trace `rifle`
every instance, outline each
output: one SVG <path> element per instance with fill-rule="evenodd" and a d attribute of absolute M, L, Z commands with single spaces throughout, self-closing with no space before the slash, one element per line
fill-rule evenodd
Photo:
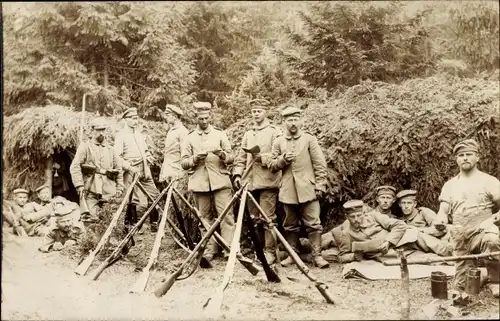
<path fill-rule="evenodd" d="M 209 223 L 202 217 L 198 210 L 190 204 L 178 190 L 174 188 L 174 193 L 176 193 L 183 203 L 184 202 L 207 231 L 210 227 Z M 256 275 L 260 270 L 258 266 L 254 262 L 248 258 L 244 256 L 239 252 L 236 255 L 236 257 L 241 264 L 253 275 Z M 229 252 L 230 248 L 225 241 L 218 232 L 214 232 L 214 236 L 217 242 L 225 251 Z"/>
<path fill-rule="evenodd" d="M 208 241 L 230 210 L 242 191 L 240 189 L 233 197 L 230 202 L 226 207 L 222 214 L 218 217 L 190 254 L 183 262 L 179 268 L 175 272 L 171 274 L 167 280 L 161 283 L 159 287 L 155 291 L 155 296 L 160 297 L 167 293 L 169 289 L 170 289 L 186 267 L 193 261 L 196 256 L 202 255 Z"/>
<path fill-rule="evenodd" d="M 184 241 L 187 243 L 187 241 L 184 237 L 182 233 L 177 227 L 174 222 L 169 219 L 168 216 L 166 218 L 167 222 L 177 235 L 179 237 Z M 205 268 L 207 267 L 211 269 L 212 265 L 206 258 L 202 257 L 199 265 Z M 138 183 L 138 187 L 146 194 L 149 199 L 153 201 L 152 197 L 143 186 L 139 181 Z M 176 243 L 187 252 L 190 253 L 190 250 L 183 245 L 172 235 L 173 238 Z M 157 210 L 159 210 L 159 215 L 160 213 L 163 217 L 163 214 L 167 215 L 167 213 L 163 213 L 159 207 L 157 207 Z M 170 234 L 170 229 L 169 232 Z"/>
<path fill-rule="evenodd" d="M 495 256 L 500 255 L 500 251 L 494 251 L 496 252 L 476 254 L 457 256 L 450 256 L 435 258 L 419 259 L 411 260 L 407 260 L 406 264 L 410 265 L 413 264 L 424 264 L 453 261 L 471 260 L 475 259 L 484 258 L 488 258 L 492 259 L 494 255 Z M 394 260 L 388 260 L 382 263 L 386 266 L 391 266 L 400 265 L 401 262 L 399 258 Z"/>
<path fill-rule="evenodd" d="M 108 241 L 110 237 L 113 230 L 117 224 L 120 216 L 123 211 L 135 185 L 138 181 L 138 175 L 135 175 L 134 179 L 128 188 L 122 201 L 119 207 L 115 213 L 108 227 L 101 238 L 95 249 L 91 251 L 87 257 L 78 265 L 74 272 L 79 275 L 85 275 L 90 266 L 98 253 Z"/>
<path fill-rule="evenodd" d="M 233 276 L 236 258 L 236 253 L 238 253 L 240 249 L 240 240 L 243 218 L 245 210 L 245 202 L 247 194 L 247 187 L 245 187 L 242 194 L 242 200 L 239 207 L 237 220 L 228 260 L 221 285 L 217 287 L 215 291 L 212 295 L 206 302 L 203 307 L 209 311 L 207 315 L 217 317 L 220 315 L 220 310 L 221 308 L 225 290 L 231 281 Z"/>
<path fill-rule="evenodd" d="M 286 250 L 295 263 L 299 269 L 310 281 L 314 282 L 315 286 L 329 304 L 334 304 L 334 301 L 331 295 L 328 291 L 328 286 L 323 283 L 318 281 L 316 277 L 312 274 L 307 266 L 303 262 L 298 255 L 292 248 L 286 240 L 279 231 L 276 226 L 273 226 L 273 229 L 281 243 L 283 244 Z M 265 222 L 270 227 L 272 223 L 268 217 L 255 199 L 252 194 L 248 194 L 249 199 L 259 211 Z"/>
<path fill-rule="evenodd" d="M 173 181 L 168 187 L 161 192 L 157 198 L 153 203 L 147 210 L 140 219 L 128 233 L 122 241 L 118 245 L 112 253 L 112 254 L 107 257 L 96 270 L 96 271 L 91 279 L 96 280 L 104 270 L 106 268 L 115 261 L 120 258 L 122 251 L 125 247 L 139 230 L 143 224 L 145 220 L 149 217 L 150 213 L 155 207 L 161 199 L 170 188 L 173 183 Z"/>
<path fill-rule="evenodd" d="M 140 276 L 130 290 L 131 293 L 139 293 L 143 292 L 146 287 L 147 283 L 149 279 L 151 269 L 157 260 L 161 244 L 162 239 L 165 233 L 166 217 L 167 212 L 172 198 L 173 186 L 168 189 L 167 197 L 163 212 L 164 214 L 161 218 L 156 236 L 150 256 L 147 265 L 143 269 Z"/>

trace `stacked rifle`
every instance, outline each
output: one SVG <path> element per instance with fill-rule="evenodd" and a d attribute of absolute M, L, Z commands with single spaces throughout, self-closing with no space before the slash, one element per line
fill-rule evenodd
<path fill-rule="evenodd" d="M 230 202 L 225 209 L 212 225 L 203 218 L 197 208 L 191 205 L 185 197 L 177 189 L 175 180 L 170 183 L 154 201 L 135 176 L 110 224 L 97 245 L 75 270 L 78 275 L 85 275 L 98 253 L 108 241 L 120 215 L 123 211 L 134 187 L 139 187 L 149 198 L 153 203 L 120 243 L 116 247 L 112 253 L 97 268 L 92 278 L 96 280 L 106 268 L 121 258 L 135 235 L 154 208 L 160 212 L 161 218 L 151 254 L 147 264 L 143 269 L 135 284 L 131 287 L 130 292 L 137 293 L 143 292 L 147 285 L 151 271 L 157 261 L 162 239 L 167 229 L 174 239 L 189 255 L 183 262 L 154 292 L 157 297 L 161 297 L 167 293 L 176 281 L 186 279 L 194 273 L 198 265 L 204 268 L 212 268 L 210 262 L 203 258 L 203 254 L 210 238 L 213 237 L 222 249 L 229 252 L 229 256 L 222 282 L 205 304 L 204 307 L 208 314 L 214 317 L 218 317 L 220 313 L 224 296 L 224 292 L 232 280 L 236 259 L 253 275 L 259 274 L 260 268 L 250 259 L 242 255 L 240 251 L 240 239 L 243 222 L 248 226 L 257 257 L 261 263 L 267 278 L 268 282 L 282 282 L 279 274 L 268 263 L 263 252 L 263 247 L 257 236 L 252 220 L 245 210 L 247 201 L 252 202 L 260 213 L 262 220 L 273 230 L 284 247 L 299 269 L 315 286 L 329 304 L 335 303 L 326 285 L 318 280 L 295 252 L 279 231 L 273 224 L 255 199 L 248 191 L 248 181 L 244 182 L 253 164 L 252 162 L 242 177 L 242 186 L 235 193 Z M 175 199 L 174 194 L 183 202 L 207 231 L 196 245 L 191 239 L 185 228 L 181 213 Z M 240 200 L 238 214 L 234 236 L 230 246 L 226 242 L 216 230 L 224 219 L 229 213 L 237 200 Z M 168 216 L 169 208 L 171 204 L 179 222 L 180 230 Z M 167 194 L 163 212 L 157 203 Z M 177 238 L 183 241 L 187 246 L 181 243 Z M 165 228 L 168 223 L 170 229 Z"/>

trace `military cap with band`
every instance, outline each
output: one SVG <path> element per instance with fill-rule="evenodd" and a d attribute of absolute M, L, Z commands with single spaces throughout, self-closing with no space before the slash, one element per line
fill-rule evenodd
<path fill-rule="evenodd" d="M 394 197 L 396 194 L 396 190 L 394 187 L 386 185 L 384 185 L 376 188 L 377 194 L 377 196 L 384 195 L 390 195 Z"/>
<path fill-rule="evenodd" d="M 64 205 L 60 205 L 55 207 L 54 212 L 55 217 L 60 218 L 64 217 L 72 213 L 73 212 L 73 208 Z"/>
<path fill-rule="evenodd" d="M 286 107 L 281 113 L 281 114 L 283 117 L 287 117 L 297 115 L 298 117 L 301 113 L 301 110 L 299 108 L 293 107 Z"/>
<path fill-rule="evenodd" d="M 13 192 L 14 195 L 19 194 L 29 194 L 29 193 L 26 189 L 18 188 L 19 189 L 15 189 Z"/>
<path fill-rule="evenodd" d="M 92 129 L 97 130 L 105 130 L 108 126 L 107 122 L 105 119 L 101 118 L 97 118 L 93 120 L 91 124 Z"/>
<path fill-rule="evenodd" d="M 178 116 L 182 116 L 184 114 L 182 110 L 178 107 L 176 105 L 168 104 L 165 107 L 165 113 L 172 113 Z"/>
<path fill-rule="evenodd" d="M 269 109 L 269 106 L 270 102 L 264 99 L 254 99 L 249 102 L 250 106 L 250 109 L 261 109 L 265 110 Z"/>
<path fill-rule="evenodd" d="M 365 203 L 361 200 L 349 200 L 343 204 L 343 208 L 344 208 L 346 214 L 360 213 L 363 212 L 364 204 Z"/>
<path fill-rule="evenodd" d="M 453 150 L 453 154 L 456 155 L 459 153 L 470 151 L 468 152 L 478 152 L 480 147 L 478 143 L 473 139 L 468 139 L 460 142 L 454 146 Z"/>
<path fill-rule="evenodd" d="M 211 110 L 212 106 L 210 102 L 196 102 L 192 104 L 197 112 L 203 111 L 207 111 Z"/>
<path fill-rule="evenodd" d="M 122 114 L 122 117 L 123 119 L 132 117 L 137 116 L 138 116 L 137 109 L 138 108 L 132 107 L 128 109 Z"/>
<path fill-rule="evenodd" d="M 406 198 L 416 200 L 417 191 L 415 190 L 403 190 L 399 192 L 398 192 L 396 196 L 396 198 L 400 200 L 401 199 Z"/>
<path fill-rule="evenodd" d="M 49 188 L 49 186 L 44 184 L 45 185 L 43 185 L 39 187 L 35 190 L 37 193 L 41 191 L 46 188 Z"/>

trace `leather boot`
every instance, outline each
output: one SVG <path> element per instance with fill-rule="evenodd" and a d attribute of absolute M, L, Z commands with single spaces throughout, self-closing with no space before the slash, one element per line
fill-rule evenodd
<path fill-rule="evenodd" d="M 311 244 L 312 253 L 313 257 L 313 260 L 316 266 L 320 268 L 325 268 L 329 267 L 329 263 L 322 257 L 321 252 L 321 235 L 322 235 L 321 231 L 315 231 L 309 233 L 309 240 Z"/>
<path fill-rule="evenodd" d="M 276 245 L 277 245 L 275 232 L 271 229 L 265 229 L 264 232 L 264 241 L 265 239 L 264 253 L 266 260 L 270 265 L 274 263 L 276 260 Z"/>
<path fill-rule="evenodd" d="M 286 232 L 286 240 L 295 252 L 298 253 L 299 239 L 299 232 Z M 281 266 L 286 266 L 294 264 L 294 262 L 290 255 L 286 259 L 281 262 Z"/>
<path fill-rule="evenodd" d="M 486 262 L 486 266 L 488 277 L 488 282 L 489 282 L 488 286 L 490 289 L 492 293 L 495 298 L 499 298 L 500 296 L 500 261 L 493 260 L 489 260 Z"/>

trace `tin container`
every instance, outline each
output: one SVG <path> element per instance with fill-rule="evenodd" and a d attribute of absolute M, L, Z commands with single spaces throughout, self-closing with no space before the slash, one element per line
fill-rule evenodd
<path fill-rule="evenodd" d="M 466 277 L 466 292 L 470 295 L 475 295 L 479 294 L 481 285 L 481 273 L 480 269 L 476 268 L 470 268 L 467 270 Z"/>
<path fill-rule="evenodd" d="M 448 297 L 447 280 L 447 276 L 445 273 L 438 271 L 434 271 L 436 272 L 431 272 L 431 293 L 433 298 L 442 299 L 447 299 Z"/>

